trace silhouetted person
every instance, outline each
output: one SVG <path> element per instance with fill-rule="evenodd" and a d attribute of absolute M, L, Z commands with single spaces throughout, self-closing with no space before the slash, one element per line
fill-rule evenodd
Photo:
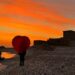
<path fill-rule="evenodd" d="M 12 40 L 12 44 L 14 48 L 17 52 L 20 58 L 20 66 L 24 66 L 25 54 L 26 56 L 26 51 L 29 47 L 30 45 L 30 41 L 28 37 L 26 36 L 17 36 Z"/>
<path fill-rule="evenodd" d="M 4 59 L 5 58 L 1 57 L 2 53 L 0 50 L 0 62 L 4 60 Z"/>
<path fill-rule="evenodd" d="M 2 52 L 0 50 L 0 60 L 1 58 Z"/>

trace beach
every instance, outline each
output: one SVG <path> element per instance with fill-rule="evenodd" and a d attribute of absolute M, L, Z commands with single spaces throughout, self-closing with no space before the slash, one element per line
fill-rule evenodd
<path fill-rule="evenodd" d="M 56 47 L 54 51 L 42 50 L 35 48 L 31 47 L 33 48 L 30 48 L 27 52 L 26 56 L 25 65 L 22 67 L 19 66 L 19 59 L 17 53 L 15 57 L 9 60 L 4 60 L 2 63 L 3 66 L 4 64 L 4 68 L 0 70 L 0 75 L 75 75 L 75 47 Z"/>

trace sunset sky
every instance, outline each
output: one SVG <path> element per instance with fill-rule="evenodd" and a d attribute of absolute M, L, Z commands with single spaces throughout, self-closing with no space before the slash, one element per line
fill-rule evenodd
<path fill-rule="evenodd" d="M 31 40 L 31 45 L 33 42 L 33 40 L 41 39 L 42 40 L 47 40 L 49 38 L 54 38 L 61 37 L 63 36 L 62 31 L 67 30 L 75 30 L 75 7 L 74 9 L 75 5 L 75 0 L 0 0 L 0 45 L 3 45 L 7 47 L 12 47 L 12 46 L 11 42 L 14 36 L 19 35 L 23 35 L 28 36 Z"/>

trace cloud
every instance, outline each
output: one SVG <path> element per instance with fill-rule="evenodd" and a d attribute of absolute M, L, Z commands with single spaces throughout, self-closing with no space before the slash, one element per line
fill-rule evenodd
<path fill-rule="evenodd" d="M 9 39 L 7 38 L 6 38 L 7 40 L 11 39 L 11 37 L 14 37 L 16 35 L 25 35 L 30 36 L 32 40 L 37 39 L 45 39 L 49 37 L 57 37 L 62 36 L 62 31 L 68 29 L 70 29 L 75 30 L 75 8 L 74 10 L 75 4 L 75 0 L 0 0 L 0 33 L 2 33 L 0 39 L 2 39 L 3 42 L 3 39 L 1 38 L 8 34 Z M 10 33 L 11 35 L 10 37 L 9 35 Z"/>
<path fill-rule="evenodd" d="M 8 18 L 9 17 L 8 21 L 10 18 L 12 20 L 13 19 L 17 21 L 17 22 L 21 22 L 25 23 L 23 22 L 28 23 L 26 22 L 33 24 L 31 23 L 35 24 L 36 23 L 37 24 L 44 25 L 48 26 L 47 25 L 51 27 L 55 26 L 53 27 L 55 28 L 58 26 L 56 25 L 60 25 L 57 27 L 63 28 L 65 24 L 66 26 L 66 24 L 69 25 L 67 24 L 74 25 L 75 23 L 74 16 L 70 18 L 67 18 L 71 15 L 68 16 L 68 14 L 63 15 L 58 13 L 63 10 L 61 9 L 60 9 L 62 6 L 62 4 L 60 3 L 64 3 L 66 2 L 61 0 L 61 1 L 58 0 L 56 3 L 56 0 L 52 1 L 54 0 L 46 0 L 48 1 L 45 0 L 41 2 L 42 1 L 37 2 L 39 1 L 36 2 L 31 0 L 32 1 L 26 0 L 28 1 L 24 0 L 14 1 L 11 0 L 11 3 L 15 3 L 13 4 L 9 5 L 11 4 L 5 5 L 2 7 L 0 8 L 5 9 L 0 12 L 1 15 L 0 15 L 2 19 L 2 16 Z M 43 2 L 45 2 L 45 4 L 48 3 L 46 4 L 50 3 L 51 4 L 50 8 L 46 7 L 48 5 L 44 5 Z M 56 8 L 52 9 L 51 6 L 54 6 L 55 4 Z M 59 9 L 61 10 L 58 12 L 57 13 L 56 9 L 60 8 Z M 65 6 L 63 6 L 63 7 L 67 7 Z M 5 1 L 6 1 L 7 0 L 3 0 Z M 3 2 L 5 3 L 7 2 Z"/>
<path fill-rule="evenodd" d="M 67 23 L 67 24 L 70 23 L 70 24 L 75 24 L 75 22 L 74 22 L 75 20 L 71 18 L 67 18 L 67 17 L 54 11 L 54 10 L 57 9 L 58 7 L 54 9 L 52 9 L 50 10 L 50 8 L 48 8 L 45 6 L 44 5 L 41 5 L 37 3 L 31 2 L 32 4 L 29 5 L 30 4 L 22 5 L 20 6 L 20 5 L 6 5 L 5 7 L 2 8 L 6 10 L 2 11 L 2 13 L 7 13 L 7 14 L 15 14 L 16 15 L 18 14 L 18 15 L 21 15 L 21 16 L 29 16 L 29 17 L 33 17 L 35 19 L 35 18 L 40 20 L 43 20 L 43 21 L 48 21 L 52 23 L 56 23 L 57 24 Z M 63 10 L 61 8 L 59 12 Z M 34 4 L 34 5 L 33 4 Z M 59 7 L 60 7 L 60 6 Z M 66 14 L 65 14 L 66 15 Z M 16 16 L 15 16 L 16 17 Z"/>

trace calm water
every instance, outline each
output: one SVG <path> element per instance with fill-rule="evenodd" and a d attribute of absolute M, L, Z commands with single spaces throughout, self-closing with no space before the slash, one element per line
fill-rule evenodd
<path fill-rule="evenodd" d="M 15 57 L 17 55 L 9 52 L 2 52 L 1 57 L 5 58 L 6 59 L 10 59 Z"/>
<path fill-rule="evenodd" d="M 15 57 L 17 55 L 9 52 L 2 52 L 1 57 L 5 58 L 6 59 L 10 59 Z M 2 71 L 2 70 L 7 68 L 8 65 L 4 65 L 4 64 L 0 62 L 0 71 Z"/>

